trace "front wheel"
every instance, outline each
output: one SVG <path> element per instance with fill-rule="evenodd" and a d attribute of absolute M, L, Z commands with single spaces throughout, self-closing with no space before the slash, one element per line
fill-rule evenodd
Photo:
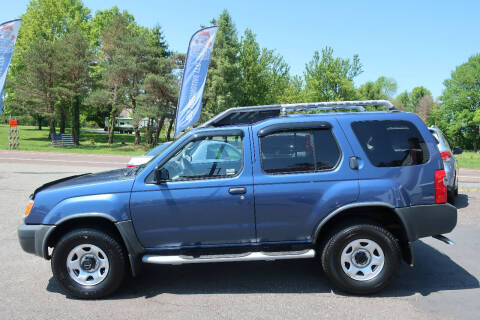
<path fill-rule="evenodd" d="M 360 224 L 346 227 L 333 234 L 333 235 L 327 242 L 322 253 L 322 265 L 325 272 L 331 282 L 339 289 L 346 292 L 356 294 L 369 294 L 377 292 L 386 287 L 391 281 L 397 272 L 401 259 L 401 253 L 399 245 L 397 241 L 391 233 L 385 229 L 375 225 L 367 224 Z"/>
<path fill-rule="evenodd" d="M 51 264 L 53 275 L 57 284 L 66 292 L 77 298 L 87 298 L 92 299 L 104 297 L 114 292 L 121 284 L 125 275 L 127 265 L 123 248 L 119 242 L 112 236 L 95 229 L 84 228 L 72 231 L 62 237 L 57 244 L 53 252 Z"/>

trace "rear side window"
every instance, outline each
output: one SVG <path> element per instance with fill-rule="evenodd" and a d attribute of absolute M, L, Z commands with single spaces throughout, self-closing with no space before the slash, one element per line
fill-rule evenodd
<path fill-rule="evenodd" d="M 340 150 L 331 130 L 321 129 L 308 130 L 302 129 L 301 130 L 280 132 L 274 133 L 260 138 L 262 165 L 263 170 L 267 173 L 282 173 L 309 172 L 329 170 L 335 167 L 340 158 Z"/>
<path fill-rule="evenodd" d="M 393 167 L 417 165 L 425 163 L 429 160 L 429 152 L 425 142 L 422 136 L 413 123 L 406 121 L 387 120 L 383 121 L 364 121 L 351 123 L 354 132 L 364 151 L 371 162 L 378 167 Z"/>

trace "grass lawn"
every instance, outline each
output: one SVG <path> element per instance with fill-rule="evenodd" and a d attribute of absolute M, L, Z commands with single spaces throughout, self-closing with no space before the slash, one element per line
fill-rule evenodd
<path fill-rule="evenodd" d="M 48 128 L 44 128 L 40 131 L 35 126 L 19 126 L 20 144 L 18 150 L 39 151 L 67 152 L 78 153 L 116 154 L 129 155 L 138 155 L 143 154 L 151 148 L 143 145 L 138 146 L 134 146 L 134 134 L 121 134 L 115 133 L 113 145 L 108 145 L 107 133 L 89 132 L 82 128 L 80 139 L 80 146 L 76 147 L 72 146 L 62 147 L 53 147 L 48 137 Z M 0 149 L 9 149 L 8 141 L 9 129 L 9 125 L 0 125 Z"/>
<path fill-rule="evenodd" d="M 456 156 L 457 160 L 458 158 L 459 166 L 461 168 L 480 169 L 480 152 L 474 153 L 476 152 L 469 151 L 465 151 L 461 154 Z"/>

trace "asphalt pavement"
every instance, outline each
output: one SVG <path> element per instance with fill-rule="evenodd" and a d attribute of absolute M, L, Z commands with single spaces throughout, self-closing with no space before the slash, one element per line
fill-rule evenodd
<path fill-rule="evenodd" d="M 394 283 L 380 294 L 366 297 L 346 295 L 332 289 L 316 260 L 300 260 L 269 262 L 227 263 L 175 266 L 147 266 L 139 277 L 128 280 L 118 293 L 107 299 L 91 301 L 76 300 L 63 294 L 52 278 L 49 261 L 23 252 L 18 243 L 16 229 L 21 223 L 28 196 L 38 186 L 51 180 L 80 173 L 101 171 L 108 168 L 123 167 L 130 157 L 47 153 L 7 152 L 0 151 L 0 197 L 2 220 L 0 224 L 0 319 L 158 319 L 311 319 L 315 318 L 356 319 L 477 319 L 480 312 L 480 259 L 480 192 L 461 193 L 456 202 L 459 212 L 458 227 L 448 236 L 457 243 L 452 247 L 430 237 L 414 243 L 415 267 L 403 265 Z"/>

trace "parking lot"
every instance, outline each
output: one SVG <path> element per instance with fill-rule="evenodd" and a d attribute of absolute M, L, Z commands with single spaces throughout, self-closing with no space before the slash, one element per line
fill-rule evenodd
<path fill-rule="evenodd" d="M 0 319 L 148 319 L 275 319 L 284 318 L 307 319 L 317 318 L 352 319 L 409 319 L 477 319 L 480 312 L 480 213 L 480 192 L 462 192 L 457 199 L 459 214 L 458 227 L 448 236 L 457 243 L 452 247 L 429 237 L 414 244 L 415 265 L 412 269 L 404 263 L 395 283 L 382 293 L 367 297 L 348 296 L 332 290 L 316 261 L 304 260 L 269 262 L 228 263 L 176 266 L 147 266 L 140 277 L 128 280 L 117 294 L 105 300 L 87 301 L 71 299 L 62 293 L 53 280 L 49 262 L 23 252 L 18 244 L 16 227 L 21 223 L 28 196 L 35 188 L 48 181 L 79 173 L 102 171 L 110 167 L 122 167 L 129 157 L 76 155 L 62 156 L 54 153 L 49 156 L 39 153 L 11 153 L 1 152 L 0 157 L 0 194 L 2 221 L 0 225 L 0 302 Z"/>

